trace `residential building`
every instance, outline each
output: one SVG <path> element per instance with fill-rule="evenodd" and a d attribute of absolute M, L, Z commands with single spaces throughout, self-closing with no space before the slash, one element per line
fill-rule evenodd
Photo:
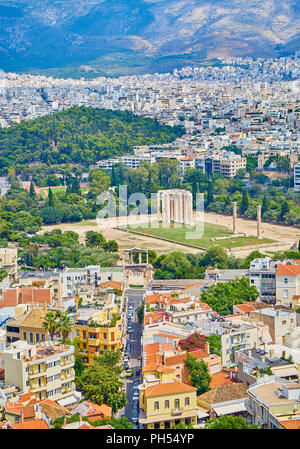
<path fill-rule="evenodd" d="M 299 163 L 294 166 L 294 190 L 296 191 L 300 191 L 300 163 Z"/>
<path fill-rule="evenodd" d="M 172 428 L 178 424 L 189 424 L 196 425 L 198 413 L 197 407 L 196 388 L 178 381 L 172 382 L 164 382 L 149 386 L 144 383 L 139 386 L 140 396 L 140 411 L 139 422 L 145 429 L 168 429 Z"/>
<path fill-rule="evenodd" d="M 89 366 L 93 365 L 94 358 L 99 356 L 106 351 L 114 351 L 122 348 L 123 342 L 123 332 L 122 320 L 118 306 L 116 305 L 109 308 L 98 309 L 94 308 L 80 309 L 74 326 L 75 332 L 75 337 L 79 339 L 80 343 L 79 350 L 85 365 Z"/>
<path fill-rule="evenodd" d="M 258 382 L 250 386 L 248 390 L 248 399 L 246 402 L 246 407 L 250 417 L 250 422 L 266 429 L 276 429 L 281 427 L 278 423 L 278 419 L 282 420 L 295 419 L 299 419 L 300 415 L 300 385 L 296 383 L 285 382 L 274 377 L 273 378 Z"/>
<path fill-rule="evenodd" d="M 278 264 L 276 272 L 276 303 L 285 306 L 292 307 L 293 299 L 294 296 L 300 295 L 300 260 L 287 261 L 289 262 L 282 264 Z"/>
<path fill-rule="evenodd" d="M 75 391 L 74 350 L 74 346 L 65 346 L 48 342 L 38 345 L 31 345 L 24 341 L 20 340 L 11 344 L 5 351 L 3 356 L 4 360 L 5 380 L 6 383 L 15 385 L 19 390 L 25 393 L 34 393 L 37 400 L 49 398 L 56 401 L 72 395 Z"/>
<path fill-rule="evenodd" d="M 253 311 L 249 313 L 249 317 L 254 321 L 258 322 L 262 322 L 268 326 L 270 335 L 273 343 L 284 344 L 287 337 L 297 325 L 296 314 L 295 312 L 289 309 L 281 308 L 264 308 L 264 309 Z"/>

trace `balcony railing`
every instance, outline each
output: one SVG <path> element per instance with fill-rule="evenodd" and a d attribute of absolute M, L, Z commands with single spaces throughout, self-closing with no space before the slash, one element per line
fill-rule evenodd
<path fill-rule="evenodd" d="M 173 415 L 179 415 L 183 413 L 183 410 L 178 408 L 176 408 L 172 410 L 171 413 Z"/>

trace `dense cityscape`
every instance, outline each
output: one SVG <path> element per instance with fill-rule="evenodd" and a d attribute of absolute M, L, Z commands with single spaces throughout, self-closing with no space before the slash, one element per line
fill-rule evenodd
<path fill-rule="evenodd" d="M 205 66 L 186 67 L 167 73 L 88 79 L 68 79 L 16 73 L 3 73 L 0 99 L 0 429 L 285 429 L 300 429 L 300 129 L 300 53 L 276 59 L 225 57 Z M 117 226 L 101 215 L 100 194 L 110 194 L 116 201 Z M 128 195 L 137 196 L 123 206 L 120 195 L 122 185 L 128 186 Z M 187 236 L 197 223 L 204 224 L 203 235 Z M 203 211 L 197 208 L 200 195 L 203 199 Z M 141 198 L 146 200 L 142 214 L 139 209 Z"/>

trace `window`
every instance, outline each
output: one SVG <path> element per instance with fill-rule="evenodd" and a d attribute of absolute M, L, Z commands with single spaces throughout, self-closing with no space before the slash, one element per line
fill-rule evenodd
<path fill-rule="evenodd" d="M 282 325 L 286 325 L 286 321 L 282 321 Z"/>
<path fill-rule="evenodd" d="M 284 298 L 287 299 L 289 297 L 289 293 L 288 290 L 284 290 L 283 293 Z"/>
<path fill-rule="evenodd" d="M 186 397 L 185 400 L 185 404 L 187 407 L 190 403 L 189 397 Z"/>
<path fill-rule="evenodd" d="M 284 284 L 288 284 L 288 278 L 284 278 Z"/>
<path fill-rule="evenodd" d="M 154 410 L 159 410 L 159 403 L 157 400 L 154 404 Z"/>
<path fill-rule="evenodd" d="M 33 333 L 30 332 L 29 335 L 29 339 L 30 343 L 33 343 Z"/>
<path fill-rule="evenodd" d="M 175 409 L 179 409 L 179 405 L 180 405 L 179 399 L 175 399 L 174 402 Z"/>
<path fill-rule="evenodd" d="M 36 333 L 36 342 L 37 344 L 40 340 L 40 337 L 38 333 Z"/>
<path fill-rule="evenodd" d="M 25 332 L 23 332 L 23 340 L 26 340 L 27 338 L 27 333 Z"/>
<path fill-rule="evenodd" d="M 168 409 L 169 407 L 169 400 L 165 400 L 165 409 Z"/>

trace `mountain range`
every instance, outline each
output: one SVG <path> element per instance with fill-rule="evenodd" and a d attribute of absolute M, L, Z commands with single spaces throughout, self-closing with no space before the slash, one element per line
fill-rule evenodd
<path fill-rule="evenodd" d="M 237 56 L 268 57 L 292 54 L 300 48 L 300 0 L 217 0 L 0 0 L 0 68 L 12 71 L 91 64 L 107 55 L 117 55 L 112 59 L 117 63 L 120 56 L 132 58 L 145 58 L 149 60 L 166 57 L 173 58 L 179 55 L 197 54 L 204 58 L 217 58 L 223 56 Z"/>

